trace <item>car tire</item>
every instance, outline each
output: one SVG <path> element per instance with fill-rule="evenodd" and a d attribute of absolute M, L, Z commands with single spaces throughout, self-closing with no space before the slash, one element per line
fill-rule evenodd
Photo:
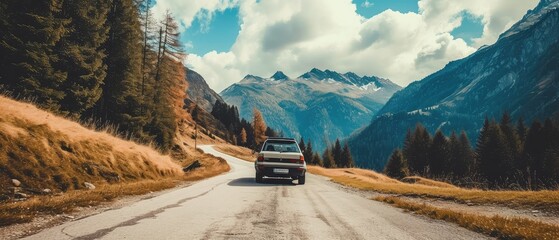
<path fill-rule="evenodd" d="M 256 176 L 255 179 L 256 183 L 262 183 L 263 181 L 263 176 L 261 174 L 257 173 L 256 172 Z"/>
<path fill-rule="evenodd" d="M 304 174 L 302 177 L 301 175 L 298 179 L 298 184 L 300 185 L 304 185 L 305 183 L 305 178 L 306 178 Z"/>

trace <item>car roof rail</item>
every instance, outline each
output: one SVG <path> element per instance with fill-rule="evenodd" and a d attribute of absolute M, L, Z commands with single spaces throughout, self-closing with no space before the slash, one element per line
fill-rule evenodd
<path fill-rule="evenodd" d="M 267 140 L 282 140 L 297 141 L 293 138 L 279 137 L 268 137 Z"/>

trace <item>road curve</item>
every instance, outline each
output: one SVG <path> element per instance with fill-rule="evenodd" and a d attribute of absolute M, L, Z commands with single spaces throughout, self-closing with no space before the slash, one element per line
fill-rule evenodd
<path fill-rule="evenodd" d="M 203 151 L 227 159 L 232 168 L 229 173 L 198 182 L 193 185 L 140 201 L 128 206 L 69 222 L 40 232 L 26 239 L 51 239 L 486 239 L 486 237 L 452 224 L 406 213 L 398 209 L 342 190 L 322 177 L 308 174 L 306 185 L 295 185 L 289 180 L 269 180 L 263 184 L 255 184 L 253 164 L 216 151 L 210 146 L 202 146 Z"/>

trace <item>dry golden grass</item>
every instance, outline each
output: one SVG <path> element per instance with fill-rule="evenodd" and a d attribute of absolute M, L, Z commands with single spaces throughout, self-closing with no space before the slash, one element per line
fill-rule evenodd
<path fill-rule="evenodd" d="M 202 166 L 182 176 L 178 177 L 153 180 L 143 180 L 134 182 L 117 184 L 105 184 L 98 186 L 92 190 L 77 190 L 67 192 L 61 195 L 41 196 L 34 197 L 26 201 L 5 203 L 0 205 L 0 226 L 11 225 L 11 224 L 29 222 L 36 216 L 42 214 L 58 214 L 71 212 L 77 207 L 93 206 L 105 202 L 110 201 L 116 198 L 129 195 L 139 195 L 162 190 L 174 187 L 179 183 L 185 181 L 193 181 L 203 179 L 221 174 L 230 170 L 230 168 L 226 161 L 220 158 L 216 158 L 208 154 L 202 154 L 203 157 L 199 159 Z"/>
<path fill-rule="evenodd" d="M 456 186 L 445 182 L 437 181 L 425 178 L 418 176 L 409 176 L 411 177 L 406 177 L 401 180 L 402 182 L 418 184 L 429 186 L 439 187 L 444 188 L 459 188 Z"/>
<path fill-rule="evenodd" d="M 559 226 L 545 223 L 523 218 L 507 218 L 496 215 L 491 217 L 489 216 L 484 216 L 436 207 L 426 204 L 422 204 L 405 200 L 395 197 L 388 197 L 380 196 L 373 199 L 375 200 L 385 202 L 395 206 L 401 208 L 420 214 L 428 216 L 434 219 L 439 219 L 455 223 L 461 226 L 474 231 L 479 232 L 501 239 L 559 239 Z"/>
<path fill-rule="evenodd" d="M 549 212 L 559 213 L 559 191 L 488 191 L 476 189 L 464 189 L 453 186 L 449 187 L 444 184 L 434 184 L 430 182 L 426 185 L 420 184 L 421 180 L 413 184 L 400 182 L 370 170 L 360 170 L 369 172 L 375 178 L 367 178 L 353 174 L 345 173 L 346 169 L 327 169 L 316 167 L 309 167 L 309 172 L 322 175 L 329 177 L 335 182 L 344 185 L 364 190 L 369 190 L 391 194 L 398 194 L 413 197 L 425 197 L 445 199 L 463 203 L 468 202 L 480 204 L 497 204 L 513 208 L 532 209 L 537 209 Z M 385 177 L 379 177 L 378 175 Z"/>
<path fill-rule="evenodd" d="M 223 153 L 237 157 L 237 158 L 251 162 L 255 161 L 257 157 L 257 154 L 252 152 L 252 150 L 244 147 L 236 146 L 228 144 L 217 144 L 219 145 L 214 145 L 214 149 L 215 149 Z"/>
<path fill-rule="evenodd" d="M 200 152 L 184 144 L 189 154 L 177 164 L 170 156 L 163 155 L 152 148 L 116 137 L 107 132 L 93 131 L 77 123 L 38 109 L 32 105 L 19 102 L 0 96 L 0 195 L 9 197 L 13 196 L 11 179 L 15 178 L 22 182 L 21 190 L 33 196 L 29 200 L 18 202 L 0 202 L 0 226 L 29 221 L 39 214 L 55 214 L 72 211 L 75 207 L 94 205 L 111 200 L 119 196 L 141 194 L 173 187 L 177 182 L 198 180 L 216 175 L 228 171 L 229 167 L 225 161 Z M 199 159 L 203 166 L 185 174 L 180 167 Z M 96 185 L 95 190 L 84 190 L 84 182 L 90 182 Z M 50 195 L 34 195 L 48 188 L 54 193 Z"/>
<path fill-rule="evenodd" d="M 195 170 L 191 172 L 186 173 L 183 179 L 185 180 L 192 181 L 199 180 L 215 176 L 230 170 L 230 167 L 224 159 L 208 154 L 204 153 L 200 153 L 196 159 L 201 163 L 201 167 L 200 167 Z M 187 166 L 192 162 L 190 162 L 184 165 Z"/>
<path fill-rule="evenodd" d="M 169 156 L 162 155 L 152 148 L 121 139 L 104 132 L 93 131 L 73 122 L 38 109 L 31 105 L 0 97 L 0 168 L 2 172 L 0 179 L 1 194 L 10 194 L 11 178 L 20 180 L 24 189 L 39 191 L 46 188 L 50 189 L 55 192 L 84 188 L 83 183 L 87 181 L 96 184 L 126 182 L 149 179 L 155 180 L 183 175 L 180 166 L 173 162 Z"/>

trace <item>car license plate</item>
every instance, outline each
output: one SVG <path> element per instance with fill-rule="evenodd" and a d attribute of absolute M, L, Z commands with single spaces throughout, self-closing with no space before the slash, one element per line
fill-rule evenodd
<path fill-rule="evenodd" d="M 274 168 L 273 171 L 275 174 L 288 174 L 289 172 L 289 170 L 287 169 Z"/>

